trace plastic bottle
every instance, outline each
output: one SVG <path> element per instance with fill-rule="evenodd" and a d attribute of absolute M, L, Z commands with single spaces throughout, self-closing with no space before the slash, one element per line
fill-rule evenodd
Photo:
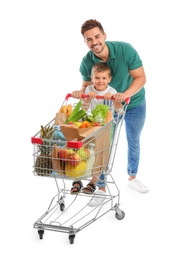
<path fill-rule="evenodd" d="M 91 175 L 95 160 L 95 144 L 93 143 L 89 143 L 88 147 L 89 153 L 90 151 L 90 156 L 88 160 L 87 161 L 86 177 L 90 177 Z"/>
<path fill-rule="evenodd" d="M 53 134 L 53 140 L 57 140 L 57 142 L 55 142 L 56 145 L 61 147 L 65 146 L 66 139 L 62 132 L 61 133 L 60 126 L 58 125 L 54 127 L 55 130 Z"/>

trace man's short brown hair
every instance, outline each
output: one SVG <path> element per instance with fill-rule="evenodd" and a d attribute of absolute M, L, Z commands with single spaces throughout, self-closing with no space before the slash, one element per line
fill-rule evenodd
<path fill-rule="evenodd" d="M 102 33 L 104 33 L 104 30 L 100 22 L 95 19 L 92 19 L 85 21 L 82 26 L 81 29 L 81 33 L 83 36 L 86 31 L 91 29 L 97 27 L 101 30 Z"/>

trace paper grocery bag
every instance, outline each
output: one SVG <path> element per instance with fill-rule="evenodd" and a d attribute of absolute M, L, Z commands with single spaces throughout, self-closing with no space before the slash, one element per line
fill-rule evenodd
<path fill-rule="evenodd" d="M 91 142 L 95 144 L 95 162 L 92 170 L 92 174 L 96 175 L 96 174 L 100 175 L 101 171 L 106 170 L 107 165 L 109 157 L 110 147 L 110 145 L 111 123 L 109 123 L 104 126 L 98 126 L 86 128 L 78 128 L 72 125 L 68 125 L 62 124 L 61 123 L 60 128 L 67 141 L 72 141 L 70 140 L 76 139 L 83 142 L 83 147 L 84 145 L 86 149 L 87 147 L 89 142 Z"/>
<path fill-rule="evenodd" d="M 99 173 L 100 175 L 101 171 L 107 170 L 106 169 L 108 162 L 111 145 L 110 140 L 111 128 L 111 124 L 108 124 L 103 127 L 99 128 L 101 129 L 95 133 L 95 141 L 94 139 L 95 147 L 95 154 L 96 156 L 94 165 L 92 173 L 95 174 Z"/>
<path fill-rule="evenodd" d="M 60 127 L 61 131 L 65 137 L 67 141 L 72 141 L 73 139 L 77 139 L 79 141 L 92 134 L 97 131 L 97 130 L 101 128 L 100 126 L 85 128 L 78 128 L 77 126 L 65 124 L 61 124 Z"/>
<path fill-rule="evenodd" d="M 64 114 L 66 113 L 57 112 L 59 113 L 56 113 L 55 119 L 55 123 L 53 124 L 58 125 L 65 123 L 65 122 L 67 118 L 68 117 Z"/>

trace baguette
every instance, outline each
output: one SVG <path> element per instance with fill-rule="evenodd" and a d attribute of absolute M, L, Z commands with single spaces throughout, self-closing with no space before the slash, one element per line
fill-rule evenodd
<path fill-rule="evenodd" d="M 109 123 L 112 119 L 112 111 L 110 110 L 108 110 L 105 121 L 105 123 Z"/>
<path fill-rule="evenodd" d="M 52 165 L 53 169 L 57 174 L 61 175 L 65 174 L 63 172 L 63 167 L 62 160 L 60 160 L 59 156 L 59 152 L 61 148 L 59 147 L 55 144 L 54 145 L 53 149 L 51 153 L 52 159 Z"/>
<path fill-rule="evenodd" d="M 64 105 L 60 108 L 59 112 L 62 113 L 64 113 L 68 118 L 71 114 L 73 109 L 72 110 L 72 105 L 70 104 L 66 105 Z"/>

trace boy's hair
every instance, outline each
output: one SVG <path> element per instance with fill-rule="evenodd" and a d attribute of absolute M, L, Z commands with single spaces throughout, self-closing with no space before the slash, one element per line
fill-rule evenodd
<path fill-rule="evenodd" d="M 92 66 L 92 70 L 91 73 L 93 76 L 94 72 L 103 72 L 108 71 L 110 76 L 111 76 L 111 70 L 109 66 L 108 67 L 107 63 L 103 62 L 100 62 L 95 64 Z"/>
<path fill-rule="evenodd" d="M 104 30 L 100 22 L 95 19 L 92 19 L 85 21 L 81 28 L 81 33 L 83 36 L 86 31 L 96 27 L 98 27 L 103 34 L 104 34 Z"/>

